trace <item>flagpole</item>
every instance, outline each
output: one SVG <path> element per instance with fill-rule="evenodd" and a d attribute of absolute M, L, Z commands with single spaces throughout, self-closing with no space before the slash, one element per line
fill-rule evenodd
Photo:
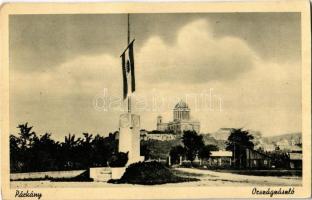
<path fill-rule="evenodd" d="M 127 19 L 128 28 L 127 33 L 127 45 L 131 44 L 130 43 L 130 15 L 128 12 Z M 131 113 L 131 99 L 132 91 L 130 87 L 130 90 L 127 92 L 129 92 L 128 101 L 128 113 L 132 114 Z M 130 79 L 131 81 L 131 77 L 130 75 Z M 130 81 L 129 81 L 130 83 L 132 82 Z"/>
<path fill-rule="evenodd" d="M 127 45 L 129 45 L 130 41 L 130 16 L 129 12 L 127 16 L 128 28 L 127 41 Z"/>

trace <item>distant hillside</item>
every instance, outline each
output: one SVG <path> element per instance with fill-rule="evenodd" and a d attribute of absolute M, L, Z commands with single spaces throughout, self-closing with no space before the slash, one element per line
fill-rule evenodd
<path fill-rule="evenodd" d="M 211 136 L 217 140 L 227 140 L 231 132 L 231 128 L 221 128 L 219 129 L 215 132 L 214 133 L 210 133 L 210 137 Z"/>
<path fill-rule="evenodd" d="M 203 134 L 202 133 L 204 142 L 207 146 L 209 144 L 218 146 L 219 149 L 222 150 L 220 149 L 225 149 L 226 145 L 226 140 L 218 140 L 214 138 L 214 137 L 209 134 Z"/>
<path fill-rule="evenodd" d="M 141 153 L 142 153 L 146 156 L 151 159 L 156 159 L 160 158 L 162 159 L 166 159 L 169 155 L 171 148 L 178 145 L 182 145 L 182 141 L 180 139 L 176 139 L 176 140 L 165 141 L 155 140 L 146 140 L 148 141 L 141 140 Z"/>
<path fill-rule="evenodd" d="M 302 138 L 302 133 L 286 133 L 288 134 L 284 134 L 276 136 L 263 137 L 262 139 L 263 141 L 264 142 L 268 144 L 279 142 L 283 140 L 287 140 L 290 144 L 291 140 L 293 140 L 297 142 L 301 142 Z"/>
<path fill-rule="evenodd" d="M 215 132 L 214 133 L 210 133 L 211 136 L 218 140 L 227 140 L 230 135 L 233 128 L 221 128 L 219 129 Z M 248 130 L 247 128 L 247 130 L 250 134 L 254 136 L 254 138 L 259 138 L 261 137 L 261 133 L 260 131 L 252 130 Z"/>
<path fill-rule="evenodd" d="M 282 142 L 282 143 L 291 145 L 292 143 L 297 144 L 301 143 L 302 141 L 302 134 L 300 133 L 289 133 L 275 136 L 263 137 L 259 131 L 256 131 L 250 130 L 250 134 L 254 135 L 254 139 L 253 141 L 255 145 L 259 143 L 274 144 Z M 226 143 L 227 139 L 230 134 L 230 128 L 222 128 L 217 131 L 213 133 L 205 134 L 203 134 L 203 137 L 205 144 L 212 144 L 217 146 L 221 149 L 223 149 L 226 147 Z"/>

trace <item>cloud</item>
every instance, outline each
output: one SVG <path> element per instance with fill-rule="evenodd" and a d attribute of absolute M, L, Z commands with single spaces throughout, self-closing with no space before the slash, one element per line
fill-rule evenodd
<path fill-rule="evenodd" d="M 31 71 L 43 71 L 75 58 L 81 55 L 108 54 L 113 56 L 119 53 L 126 43 L 127 23 L 125 14 L 53 14 L 49 15 L 11 15 L 9 21 L 10 39 L 10 67 L 16 70 Z M 160 38 L 167 44 L 174 44 L 179 30 L 186 25 L 195 20 L 201 19 L 209 22 L 210 29 L 209 33 L 216 39 L 227 37 L 238 38 L 246 43 L 259 54 L 261 58 L 275 62 L 286 62 L 299 59 L 301 55 L 300 20 L 300 13 L 153 13 L 140 13 L 131 15 L 131 35 L 137 39 L 135 48 L 139 49 L 145 44 L 148 39 L 154 36 Z M 200 27 L 200 31 L 205 27 Z M 205 52 L 209 47 L 205 47 Z M 233 50 L 237 47 L 231 47 Z"/>
<path fill-rule="evenodd" d="M 126 39 L 126 14 L 59 14 L 52 14 L 50 15 L 11 15 L 9 20 L 10 38 L 10 64 L 14 69 L 28 72 L 48 70 L 61 64 L 74 59 L 78 56 L 85 55 L 95 55 L 106 54 L 115 55 L 120 53 L 120 49 L 124 46 Z"/>
<path fill-rule="evenodd" d="M 148 40 L 140 50 L 137 56 L 137 66 L 142 69 L 137 73 L 143 75 L 140 77 L 149 82 L 172 82 L 199 83 L 208 82 L 214 80 L 226 81 L 234 79 L 253 68 L 253 61 L 257 58 L 256 54 L 245 42 L 240 39 L 232 37 L 214 38 L 211 28 L 206 20 L 197 20 L 188 24 L 181 28 L 178 34 L 176 43 L 172 45 L 168 45 L 158 37 L 153 37 Z"/>
<path fill-rule="evenodd" d="M 100 88 L 111 88 L 115 90 L 119 89 L 116 81 L 121 81 L 120 73 L 121 74 L 120 64 L 118 59 L 109 55 L 103 54 L 104 55 L 88 56 L 79 56 L 47 71 L 41 72 L 26 73 L 22 71 L 16 71 L 12 76 L 12 84 L 14 83 L 17 94 L 27 92 L 30 87 L 34 92 L 38 91 L 51 93 L 50 95 L 64 96 L 77 93 L 82 94 L 91 93 Z"/>
<path fill-rule="evenodd" d="M 195 20 L 180 28 L 176 36 L 175 42 L 168 42 L 157 36 L 150 36 L 139 49 L 136 42 L 135 50 L 137 94 L 147 97 L 150 102 L 153 95 L 159 97 L 183 98 L 186 94 L 206 92 L 213 87 L 215 94 L 223 99 L 223 112 L 195 111 L 194 105 L 190 103 L 193 116 L 201 121 L 203 132 L 210 132 L 222 127 L 238 127 L 242 126 L 263 131 L 264 135 L 300 130 L 301 126 L 301 62 L 275 63 L 258 57 L 245 41 L 239 38 L 227 36 L 215 38 L 211 24 L 204 20 Z M 49 131 L 61 137 L 69 132 L 76 133 L 87 131 L 94 133 L 107 133 L 118 129 L 118 112 L 98 112 L 93 105 L 94 98 L 102 92 L 104 88 L 108 88 L 109 95 L 122 97 L 122 87 L 121 66 L 119 54 L 101 53 L 103 54 L 83 54 L 72 57 L 66 61 L 44 70 L 34 71 L 12 70 L 10 76 L 10 98 L 11 130 L 15 130 L 16 124 L 28 121 L 40 132 Z M 165 115 L 166 121 L 172 118 L 172 107 L 177 101 L 172 101 L 165 112 L 140 112 L 142 128 L 154 129 L 156 117 L 159 113 Z"/>
<path fill-rule="evenodd" d="M 120 113 L 113 112 L 109 114 L 97 111 L 94 105 L 94 99 L 103 93 L 104 88 L 109 88 L 109 92 L 117 96 L 121 96 L 121 70 L 119 60 L 109 55 L 104 54 L 95 56 L 80 56 L 66 62 L 45 72 L 40 72 L 26 73 L 23 71 L 17 71 L 11 73 L 10 96 L 10 120 L 11 130 L 15 132 L 17 124 L 28 122 L 34 126 L 36 131 L 41 134 L 46 131 L 51 132 L 56 138 L 61 140 L 68 132 L 79 134 L 84 131 L 95 133 L 105 133 L 118 129 L 118 123 L 114 123 Z"/>
<path fill-rule="evenodd" d="M 269 135 L 280 134 L 290 132 L 296 132 L 301 130 L 301 63 L 288 63 L 280 64 L 268 62 L 264 60 L 256 60 L 253 69 L 246 73 L 230 83 L 225 82 L 219 83 L 209 83 L 218 95 L 222 98 L 223 104 L 223 112 L 219 113 L 208 113 L 209 116 L 205 117 L 205 115 L 198 112 L 199 118 L 204 119 L 206 123 L 203 123 L 204 129 L 212 131 L 220 127 L 245 127 L 249 129 L 259 130 L 265 135 Z"/>

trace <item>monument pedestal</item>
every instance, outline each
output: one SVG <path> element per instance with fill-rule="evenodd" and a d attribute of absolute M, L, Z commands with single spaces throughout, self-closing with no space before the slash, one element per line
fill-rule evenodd
<path fill-rule="evenodd" d="M 127 153 L 128 151 L 128 159 L 127 166 L 131 164 L 136 162 L 143 161 L 144 159 L 145 158 L 140 156 L 140 116 L 135 114 L 127 113 L 120 115 L 119 126 L 119 152 L 122 152 Z"/>

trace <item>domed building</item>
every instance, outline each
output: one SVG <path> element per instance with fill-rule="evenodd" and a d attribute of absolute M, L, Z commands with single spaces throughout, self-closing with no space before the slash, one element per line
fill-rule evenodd
<path fill-rule="evenodd" d="M 187 104 L 183 101 L 180 101 L 180 102 L 176 104 L 173 110 L 173 121 L 167 123 L 163 123 L 162 116 L 158 116 L 157 119 L 157 130 L 160 131 L 165 131 L 172 132 L 178 134 L 182 134 L 183 132 L 184 131 L 189 130 L 196 131 L 198 134 L 200 131 L 200 122 L 196 120 L 192 120 L 191 118 L 190 111 L 191 111 Z"/>
<path fill-rule="evenodd" d="M 178 120 L 182 121 L 180 120 L 186 121 L 190 120 L 190 110 L 188 106 L 185 102 L 181 101 L 177 104 L 176 105 L 173 110 L 173 121 L 178 121 Z"/>

